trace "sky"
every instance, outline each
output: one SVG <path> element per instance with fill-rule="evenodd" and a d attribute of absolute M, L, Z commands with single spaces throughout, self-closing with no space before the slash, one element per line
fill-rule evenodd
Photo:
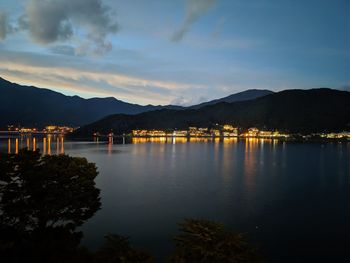
<path fill-rule="evenodd" d="M 249 89 L 269 89 L 275 91 L 290 89 L 305 89 L 325 87 L 350 91 L 350 0 L 156 0 L 0 0 L 0 76 L 13 82 L 47 88 L 69 95 L 78 95 L 85 98 L 96 97 L 113 97 L 130 103 L 164 105 L 173 104 L 186 106 L 218 98 Z"/>

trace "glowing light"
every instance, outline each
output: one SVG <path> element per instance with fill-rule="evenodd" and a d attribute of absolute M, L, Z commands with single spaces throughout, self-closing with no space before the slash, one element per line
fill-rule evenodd
<path fill-rule="evenodd" d="M 19 145 L 18 138 L 16 138 L 15 143 L 15 154 L 18 154 L 19 150 Z"/>
<path fill-rule="evenodd" d="M 33 151 L 36 151 L 37 147 L 36 143 L 36 139 L 34 136 L 33 140 L 33 144 L 32 142 L 33 146 Z"/>
<path fill-rule="evenodd" d="M 8 142 L 8 154 L 11 154 L 11 140 L 9 137 Z"/>

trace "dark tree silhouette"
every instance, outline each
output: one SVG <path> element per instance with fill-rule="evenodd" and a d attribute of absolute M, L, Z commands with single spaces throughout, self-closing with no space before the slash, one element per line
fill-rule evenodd
<path fill-rule="evenodd" d="M 245 239 L 242 234 L 236 234 L 226 230 L 224 226 L 221 224 L 205 220 L 187 219 L 180 223 L 179 223 L 181 234 L 174 238 L 176 248 L 170 258 L 170 262 L 175 263 L 200 263 L 243 263 L 261 262 L 254 248 L 251 248 Z"/>
<path fill-rule="evenodd" d="M 42 157 L 40 153 L 26 150 L 21 150 L 18 155 L 0 155 L 0 253 L 8 258 L 12 262 L 21 262 L 33 260 L 37 262 L 68 262 L 77 255 L 82 234 L 74 230 L 93 215 L 100 207 L 99 189 L 96 188 L 94 180 L 98 173 L 95 165 L 89 162 L 84 158 L 75 158 L 64 155 Z"/>
<path fill-rule="evenodd" d="M 96 263 L 150 263 L 154 262 L 154 258 L 146 252 L 136 250 L 130 246 L 129 239 L 130 238 L 126 237 L 115 235 L 109 235 L 105 237 L 106 241 L 104 245 L 98 250 L 95 257 Z"/>

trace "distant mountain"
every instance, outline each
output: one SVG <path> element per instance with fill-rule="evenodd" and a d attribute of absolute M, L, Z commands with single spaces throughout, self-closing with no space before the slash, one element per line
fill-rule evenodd
<path fill-rule="evenodd" d="M 252 89 L 233 94 L 223 98 L 210 101 L 189 107 L 190 108 L 194 109 L 198 109 L 207 106 L 216 104 L 222 102 L 232 103 L 235 102 L 250 100 L 265 96 L 274 93 L 273 91 L 267 90 Z"/>
<path fill-rule="evenodd" d="M 252 100 L 230 103 L 223 102 L 198 109 L 174 110 L 169 110 L 165 109 L 138 114 L 133 116 L 124 114 L 112 115 L 101 120 L 85 126 L 79 129 L 74 136 L 91 136 L 94 132 L 107 133 L 113 130 L 115 134 L 127 133 L 134 129 L 164 129 L 171 128 L 184 129 L 190 126 L 205 127 L 211 127 L 217 123 L 222 124 L 233 124 L 244 128 L 255 127 L 269 129 L 277 129 L 292 132 L 312 132 L 331 131 L 350 130 L 350 92 L 322 88 L 324 89 L 300 90 L 288 90 L 268 95 Z"/>
<path fill-rule="evenodd" d="M 182 108 L 178 106 L 154 106 L 150 105 L 144 106 L 124 102 L 111 97 L 107 98 L 98 98 L 86 99 L 76 96 L 66 96 L 60 93 L 45 89 L 38 88 L 30 86 L 22 86 L 5 80 L 0 77 L 0 127 L 9 124 L 19 124 L 25 126 L 42 126 L 52 124 L 78 126 L 92 122 L 111 114 L 121 113 L 128 114 L 137 114 L 143 112 L 164 108 L 177 109 Z"/>

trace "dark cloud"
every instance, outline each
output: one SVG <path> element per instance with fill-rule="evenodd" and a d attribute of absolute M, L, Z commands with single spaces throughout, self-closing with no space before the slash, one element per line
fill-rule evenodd
<path fill-rule="evenodd" d="M 103 53 L 110 50 L 112 47 L 111 43 L 106 40 L 107 35 L 118 32 L 118 26 L 107 6 L 103 5 L 102 0 L 29 0 L 26 7 L 26 12 L 18 21 L 20 29 L 28 30 L 31 38 L 36 42 L 42 44 L 47 44 L 71 40 L 77 31 L 84 32 L 85 38 L 80 41 L 79 46 L 80 49 L 84 47 L 87 51 L 85 52 Z"/>
<path fill-rule="evenodd" d="M 0 40 L 4 40 L 6 38 L 7 32 L 7 17 L 6 13 L 2 12 L 0 14 Z"/>
<path fill-rule="evenodd" d="M 13 32 L 14 30 L 14 28 L 9 24 L 8 19 L 7 13 L 3 12 L 0 11 L 0 41 L 4 40 L 7 36 L 9 34 Z"/>
<path fill-rule="evenodd" d="M 189 30 L 193 23 L 199 19 L 201 15 L 202 15 L 208 11 L 214 4 L 216 0 L 187 0 L 186 11 L 186 15 L 181 27 L 176 31 L 175 32 L 171 38 L 171 41 L 176 42 L 178 42 L 182 40 L 185 35 Z"/>

